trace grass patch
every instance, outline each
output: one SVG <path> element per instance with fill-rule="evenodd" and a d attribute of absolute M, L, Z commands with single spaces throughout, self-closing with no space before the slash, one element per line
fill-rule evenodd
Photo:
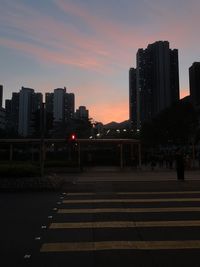
<path fill-rule="evenodd" d="M 16 178 L 17 177 L 34 177 L 40 175 L 40 169 L 38 165 L 36 165 L 29 163 L 19 162 L 21 163 L 1 163 L 0 166 L 0 176 L 5 178 L 10 177 Z"/>

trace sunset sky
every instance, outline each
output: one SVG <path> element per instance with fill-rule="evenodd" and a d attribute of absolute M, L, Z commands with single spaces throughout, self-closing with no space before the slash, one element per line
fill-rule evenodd
<path fill-rule="evenodd" d="M 22 86 L 34 88 L 36 92 L 52 92 L 55 88 L 67 86 L 68 92 L 74 92 L 76 97 L 76 107 L 83 104 L 90 110 L 90 117 L 105 123 L 112 121 L 122 121 L 128 119 L 128 74 L 129 68 L 136 65 L 136 53 L 139 48 L 145 48 L 150 43 L 160 40 L 169 40 L 171 48 L 179 48 L 179 65 L 181 96 L 188 95 L 189 84 L 188 69 L 194 61 L 200 61 L 200 36 L 199 32 L 200 20 L 200 0 L 194 0 L 74 0 L 0 0 L 0 8 L 1 12 L 0 21 L 0 82 L 4 87 L 4 99 L 11 98 L 12 91 L 18 92 Z"/>

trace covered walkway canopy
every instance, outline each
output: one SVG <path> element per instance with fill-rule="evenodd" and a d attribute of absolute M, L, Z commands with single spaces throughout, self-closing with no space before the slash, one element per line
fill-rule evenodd
<path fill-rule="evenodd" d="M 80 157 L 81 151 L 81 145 L 87 144 L 89 145 L 102 144 L 115 144 L 120 146 L 120 166 L 122 169 L 124 165 L 123 150 L 123 146 L 126 145 L 130 145 L 131 149 L 131 155 L 133 155 L 133 147 L 135 144 L 138 148 L 138 164 L 140 168 L 141 166 L 141 145 L 139 140 L 135 139 L 77 139 L 76 141 L 79 147 L 78 149 L 79 153 L 79 163 L 81 166 L 81 155 Z"/>
<path fill-rule="evenodd" d="M 80 167 L 81 165 L 81 147 L 84 145 L 107 144 L 115 144 L 120 146 L 120 167 L 123 168 L 123 160 L 124 162 L 123 155 L 123 146 L 126 145 L 130 145 L 131 149 L 131 153 L 133 156 L 133 147 L 135 144 L 138 148 L 138 164 L 140 168 L 141 166 L 141 144 L 139 140 L 135 139 L 77 139 L 73 140 L 61 139 L 48 139 L 44 138 L 38 139 L 31 139 L 27 138 L 25 139 L 0 139 L 0 144 L 7 144 L 9 145 L 10 155 L 10 160 L 12 160 L 13 154 L 13 146 L 16 144 L 35 144 L 39 146 L 40 148 L 41 156 L 41 160 L 44 161 L 45 157 L 46 146 L 48 146 L 48 144 L 65 143 L 76 143 L 78 146 L 78 163 Z"/>

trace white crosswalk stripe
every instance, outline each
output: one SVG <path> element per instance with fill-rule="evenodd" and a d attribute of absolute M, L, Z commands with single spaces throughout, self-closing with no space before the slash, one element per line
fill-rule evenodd
<path fill-rule="evenodd" d="M 75 229 L 84 231 L 84 229 L 102 229 L 105 231 L 110 231 L 110 229 L 123 230 L 131 228 L 140 229 L 154 229 L 154 232 L 161 228 L 166 229 L 172 229 L 177 228 L 185 229 L 200 228 L 200 205 L 198 205 L 200 191 L 167 191 L 165 192 L 119 192 L 112 194 L 96 194 L 92 192 L 72 193 L 67 193 L 57 212 L 57 216 L 61 221 L 55 220 L 49 225 L 49 231 L 67 231 Z M 48 252 L 65 252 L 113 250 L 173 250 L 200 249 L 200 240 L 188 239 L 183 236 L 181 240 L 168 240 L 168 238 L 161 240 L 124 240 L 121 235 L 119 240 L 95 240 L 88 242 L 83 242 L 80 235 L 80 241 L 68 241 L 66 236 L 66 240 L 59 242 L 47 242 L 42 245 L 41 249 L 41 253 Z M 94 219 L 91 221 L 86 220 L 76 221 L 68 221 L 68 216 L 80 216 L 81 214 L 85 215 L 90 214 L 98 214 L 102 216 L 109 213 L 109 219 L 105 220 Z M 147 214 L 150 219 L 141 220 L 123 220 L 112 218 L 113 214 Z M 186 215 L 189 213 L 199 214 L 199 218 L 180 220 L 182 219 L 169 220 L 163 215 L 167 213 L 174 214 L 182 213 Z M 162 214 L 159 220 L 152 220 L 150 218 L 153 213 Z M 104 207 L 105 203 L 111 205 L 116 204 L 121 205 L 118 207 Z M 164 207 L 156 206 L 161 203 L 165 203 Z M 138 196 L 135 198 L 127 198 L 127 196 Z M 166 206 L 166 205 L 173 202 L 173 206 Z M 134 207 L 135 204 L 143 206 L 141 207 Z M 61 220 L 62 216 L 65 216 L 65 221 Z M 152 203 L 153 207 L 145 206 Z M 122 207 L 124 202 L 127 207 Z M 138 198 L 139 194 L 144 198 Z M 172 194 L 177 196 L 171 198 Z M 121 198 L 116 198 L 117 194 Z M 74 207 L 69 207 L 72 203 Z M 93 206 L 88 208 L 88 204 Z"/>

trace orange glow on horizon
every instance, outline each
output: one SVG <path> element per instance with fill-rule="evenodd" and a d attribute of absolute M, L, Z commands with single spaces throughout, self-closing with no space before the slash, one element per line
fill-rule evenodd
<path fill-rule="evenodd" d="M 181 99 L 189 95 L 189 89 L 181 89 L 180 92 L 180 99 Z"/>
<path fill-rule="evenodd" d="M 128 102 L 116 103 L 109 105 L 110 104 L 105 104 L 103 103 L 98 105 L 92 106 L 92 104 L 89 108 L 90 116 L 91 118 L 94 113 L 95 115 L 94 119 L 105 124 L 113 121 L 117 122 L 121 122 L 127 120 L 128 118 Z"/>

